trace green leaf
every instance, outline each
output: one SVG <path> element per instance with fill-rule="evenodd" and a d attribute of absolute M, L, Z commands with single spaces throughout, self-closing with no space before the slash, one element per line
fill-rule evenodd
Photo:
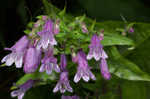
<path fill-rule="evenodd" d="M 40 72 L 36 72 L 31 74 L 26 74 L 22 77 L 16 82 L 16 85 L 20 85 L 26 82 L 27 80 L 32 79 L 34 80 L 39 79 L 45 81 L 50 80 L 54 80 L 56 77 L 54 73 L 54 72 L 50 75 L 46 74 L 45 72 L 41 73 Z"/>
<path fill-rule="evenodd" d="M 31 30 L 27 29 L 23 31 L 25 32 L 24 33 L 28 35 L 31 33 Z"/>
<path fill-rule="evenodd" d="M 123 99 L 148 99 L 147 96 L 146 90 L 147 92 L 146 88 L 147 88 L 145 83 L 143 82 L 137 82 L 133 81 L 135 82 L 131 81 L 124 81 L 123 83 L 122 81 L 121 88 L 122 90 L 121 91 Z"/>
<path fill-rule="evenodd" d="M 101 43 L 105 46 L 118 45 L 134 45 L 134 44 L 133 40 L 130 39 L 121 35 L 113 33 L 107 33 L 105 34 L 104 35 L 104 40 L 101 41 Z"/>
<path fill-rule="evenodd" d="M 57 14 L 61 17 L 63 17 L 66 13 L 66 7 L 64 7 L 64 9 Z"/>
<path fill-rule="evenodd" d="M 109 50 L 111 50 L 111 54 L 109 62 L 108 60 L 109 68 L 110 72 L 119 77 L 124 79 L 133 80 L 139 80 L 146 81 L 150 81 L 150 76 L 146 73 L 141 70 L 137 65 L 126 59 L 121 56 L 117 50 L 116 47 L 113 47 Z"/>

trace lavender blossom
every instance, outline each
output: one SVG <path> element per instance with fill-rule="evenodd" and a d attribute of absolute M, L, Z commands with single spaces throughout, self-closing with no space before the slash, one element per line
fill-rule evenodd
<path fill-rule="evenodd" d="M 12 91 L 11 94 L 12 97 L 16 97 L 17 95 L 18 99 L 23 99 L 25 92 L 27 91 L 33 86 L 34 82 L 34 81 L 30 79 L 31 80 L 29 80 L 23 84 L 19 86 L 19 89 Z"/>
<path fill-rule="evenodd" d="M 70 92 L 73 92 L 73 90 L 69 83 L 68 77 L 68 73 L 66 68 L 67 62 L 65 54 L 61 54 L 61 59 L 60 68 L 62 72 L 61 71 L 60 78 L 57 84 L 53 90 L 54 93 L 58 91 L 59 89 L 61 93 L 64 93 L 66 90 Z"/>
<path fill-rule="evenodd" d="M 20 38 L 22 39 L 18 39 L 20 40 L 16 42 L 15 45 L 10 48 L 5 48 L 5 50 L 9 50 L 13 52 L 9 54 L 4 57 L 1 61 L 2 63 L 6 62 L 4 63 L 8 66 L 11 66 L 14 62 L 16 66 L 16 68 L 21 68 L 23 63 L 23 58 L 26 50 L 29 43 L 29 41 L 27 37 L 28 36 L 24 36 L 22 37 Z"/>
<path fill-rule="evenodd" d="M 96 78 L 92 72 L 90 71 L 90 67 L 88 66 L 88 62 L 87 62 L 85 53 L 81 50 L 80 50 L 77 55 L 76 58 L 76 59 L 78 63 L 77 73 L 76 74 L 74 78 L 74 82 L 77 82 L 75 83 L 79 82 L 79 81 L 82 77 L 84 81 L 88 82 L 90 79 L 91 77 L 92 80 L 96 80 Z"/>
<path fill-rule="evenodd" d="M 60 69 L 58 65 L 57 64 L 57 60 L 53 55 L 53 49 L 54 48 L 50 47 L 49 48 L 45 53 L 45 55 L 43 59 L 42 60 L 42 64 L 39 71 L 42 72 L 46 71 L 47 74 L 51 74 L 53 69 L 57 72 L 60 72 Z"/>
<path fill-rule="evenodd" d="M 61 99 L 80 99 L 79 96 L 73 95 L 75 96 L 66 96 L 62 95 Z"/>
<path fill-rule="evenodd" d="M 101 68 L 101 72 L 103 76 L 106 80 L 109 80 L 111 77 L 111 75 L 108 69 L 107 63 L 105 58 L 104 60 L 102 57 L 100 67 Z"/>
<path fill-rule="evenodd" d="M 34 47 L 29 47 L 26 53 L 24 65 L 24 69 L 25 73 L 31 73 L 35 72 L 38 67 L 39 63 L 40 63 L 41 55 L 41 50 L 39 50 Z"/>
<path fill-rule="evenodd" d="M 97 61 L 101 59 L 100 58 L 104 57 L 107 58 L 108 57 L 104 50 L 103 51 L 103 47 L 100 43 L 100 41 L 104 38 L 100 36 L 99 38 L 95 33 L 91 39 L 91 44 L 89 46 L 90 50 L 87 56 L 88 61 L 89 60 L 93 58 Z"/>
<path fill-rule="evenodd" d="M 61 93 L 65 93 L 66 91 L 66 90 L 70 92 L 73 92 L 73 90 L 69 83 L 68 76 L 68 72 L 67 71 L 63 71 L 62 73 L 61 71 L 60 78 L 57 84 L 53 90 L 54 93 L 60 90 Z"/>
<path fill-rule="evenodd" d="M 49 44 L 53 46 L 53 45 L 57 45 L 57 43 L 54 37 L 53 28 L 53 22 L 49 19 L 48 19 L 43 27 L 43 29 L 40 33 L 39 31 L 38 34 L 41 38 L 37 46 L 39 48 L 43 47 L 41 48 L 45 49 L 49 47 L 48 46 Z"/>

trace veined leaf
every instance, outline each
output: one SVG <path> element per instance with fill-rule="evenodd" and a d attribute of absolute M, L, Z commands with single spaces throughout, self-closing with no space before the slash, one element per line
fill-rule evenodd
<path fill-rule="evenodd" d="M 139 80 L 146 81 L 150 81 L 150 76 L 146 73 L 141 70 L 137 65 L 126 59 L 121 56 L 117 50 L 116 47 L 112 47 L 111 49 L 111 53 L 112 57 L 109 58 L 112 58 L 108 61 L 109 67 L 110 72 L 119 77 L 124 79 L 133 80 Z"/>

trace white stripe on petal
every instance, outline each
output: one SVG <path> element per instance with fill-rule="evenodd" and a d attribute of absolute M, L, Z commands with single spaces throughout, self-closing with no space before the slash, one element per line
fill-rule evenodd
<path fill-rule="evenodd" d="M 9 55 L 6 61 L 6 65 L 9 66 L 10 66 L 14 63 L 15 59 L 16 55 L 15 57 L 16 54 L 13 54 L 13 53 Z"/>
<path fill-rule="evenodd" d="M 46 64 L 46 72 L 47 74 L 51 74 L 52 73 L 52 69 L 53 65 L 51 62 L 50 64 Z"/>
<path fill-rule="evenodd" d="M 96 78 L 94 74 L 90 71 L 89 70 L 89 74 L 92 80 L 96 80 Z"/>
<path fill-rule="evenodd" d="M 84 73 L 82 77 L 84 81 L 88 82 L 90 78 L 88 74 Z"/>
<path fill-rule="evenodd" d="M 15 62 L 16 68 L 21 68 L 22 66 L 23 60 L 23 56 L 16 56 Z"/>
<path fill-rule="evenodd" d="M 61 89 L 60 87 L 60 92 L 63 93 L 67 92 L 66 91 L 66 89 L 62 87 Z"/>
<path fill-rule="evenodd" d="M 97 54 L 95 50 L 93 55 L 96 61 L 100 60 L 101 54 L 100 52 L 98 53 Z"/>
<path fill-rule="evenodd" d="M 88 61 L 89 60 L 94 56 L 92 54 L 88 54 L 87 57 Z"/>
<path fill-rule="evenodd" d="M 60 71 L 60 69 L 58 65 L 56 63 L 54 66 L 54 70 L 59 73 Z"/>
<path fill-rule="evenodd" d="M 6 61 L 9 56 L 9 54 L 5 56 L 1 61 L 2 63 L 6 62 Z"/>
<path fill-rule="evenodd" d="M 45 70 L 45 64 L 42 64 L 39 70 L 39 72 L 44 72 Z"/>
<path fill-rule="evenodd" d="M 24 95 L 24 93 L 23 93 L 19 95 L 18 98 L 19 99 L 23 99 Z"/>
<path fill-rule="evenodd" d="M 105 51 L 103 49 L 102 54 L 102 56 L 100 56 L 104 59 L 107 59 L 108 57 Z"/>
<path fill-rule="evenodd" d="M 74 82 L 77 83 L 78 83 L 81 78 L 81 75 L 77 72 L 74 78 Z"/>
<path fill-rule="evenodd" d="M 57 83 L 57 84 L 53 90 L 54 94 L 55 93 L 59 90 L 61 85 L 59 84 L 61 83 Z"/>

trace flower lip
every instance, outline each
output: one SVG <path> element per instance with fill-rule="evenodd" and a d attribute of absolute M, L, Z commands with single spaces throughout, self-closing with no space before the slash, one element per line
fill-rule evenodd
<path fill-rule="evenodd" d="M 70 85 L 68 78 L 68 72 L 66 71 L 62 72 L 61 72 L 59 81 L 58 82 L 53 90 L 54 93 L 60 90 L 61 93 L 65 93 L 66 91 L 73 92 L 73 90 L 71 86 Z"/>
<path fill-rule="evenodd" d="M 74 80 L 75 83 L 79 82 L 79 81 L 82 77 L 84 81 L 87 82 L 91 79 L 90 78 L 93 80 L 97 80 L 96 79 L 95 75 L 91 72 L 89 65 L 88 67 L 88 62 L 87 62 L 85 53 L 81 50 L 80 49 L 77 55 L 77 60 L 78 58 L 77 63 L 78 63 L 77 72 L 75 75 Z"/>

